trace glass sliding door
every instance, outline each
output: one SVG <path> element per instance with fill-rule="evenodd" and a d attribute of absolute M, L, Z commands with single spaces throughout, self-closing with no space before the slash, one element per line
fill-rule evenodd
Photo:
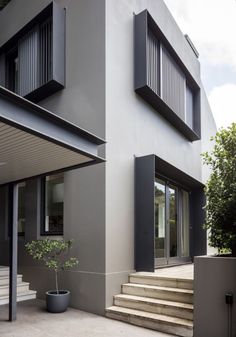
<path fill-rule="evenodd" d="M 159 179 L 156 179 L 155 184 L 155 257 L 161 259 L 165 259 L 166 257 L 166 189 L 165 182 Z"/>
<path fill-rule="evenodd" d="M 189 193 L 183 190 L 182 191 L 182 214 L 181 233 L 181 256 L 184 257 L 188 257 L 189 255 Z"/>
<path fill-rule="evenodd" d="M 157 267 L 164 265 L 180 263 L 189 260 L 189 193 L 186 191 L 157 177 L 155 180 L 155 263 Z"/>

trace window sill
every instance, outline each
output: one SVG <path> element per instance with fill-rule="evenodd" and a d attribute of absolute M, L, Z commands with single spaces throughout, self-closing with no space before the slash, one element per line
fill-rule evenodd
<path fill-rule="evenodd" d="M 200 140 L 200 135 L 199 135 L 193 130 L 180 118 L 178 116 L 153 90 L 147 85 L 135 89 L 135 92 L 139 95 L 147 102 L 170 123 L 182 134 L 191 142 L 195 141 Z"/>
<path fill-rule="evenodd" d="M 39 234 L 42 236 L 63 236 L 63 232 L 44 232 Z"/>
<path fill-rule="evenodd" d="M 50 96 L 60 90 L 64 88 L 64 86 L 60 83 L 52 79 L 53 80 L 51 80 L 40 87 L 31 92 L 24 97 L 25 98 L 34 103 L 37 103 L 42 100 Z"/>

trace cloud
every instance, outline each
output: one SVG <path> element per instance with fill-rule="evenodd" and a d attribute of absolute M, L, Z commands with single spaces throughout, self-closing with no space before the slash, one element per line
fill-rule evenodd
<path fill-rule="evenodd" d="M 236 122 L 236 84 L 232 84 L 231 83 L 213 88 L 208 97 L 211 108 L 213 112 L 216 123 L 218 128 L 221 127 L 225 127 L 229 126 L 232 122 Z"/>
<path fill-rule="evenodd" d="M 231 66 L 234 71 L 236 71 L 236 45 L 234 37 L 236 30 L 236 0 L 165 0 L 166 4 L 175 18 L 183 33 L 187 33 L 193 41 L 200 54 L 200 60 L 207 64 L 225 66 L 223 65 Z"/>

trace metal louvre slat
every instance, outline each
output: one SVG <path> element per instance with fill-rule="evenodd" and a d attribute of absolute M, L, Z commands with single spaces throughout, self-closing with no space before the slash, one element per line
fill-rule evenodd
<path fill-rule="evenodd" d="M 171 56 L 165 48 L 166 47 L 162 46 L 162 98 L 169 107 L 183 120 L 185 120 L 185 77 L 183 73 L 179 67 Z"/>
<path fill-rule="evenodd" d="M 51 32 L 52 28 L 52 21 L 53 20 L 49 19 L 43 23 L 40 27 L 39 32 L 40 37 L 39 41 L 40 57 L 40 70 L 39 68 L 40 74 L 40 86 L 41 86 L 48 82 L 52 77 L 52 71 L 51 67 L 52 57 L 51 36 L 52 36 Z"/>
<path fill-rule="evenodd" d="M 39 33 L 37 27 L 27 34 L 21 39 L 20 39 L 18 44 L 19 64 L 19 95 L 24 96 L 32 91 L 38 88 L 38 78 L 37 74 L 38 64 L 38 41 Z"/>
<path fill-rule="evenodd" d="M 147 46 L 147 82 L 149 86 L 156 94 L 160 95 L 160 45 L 159 41 L 154 35 L 150 29 L 149 29 L 148 33 Z"/>

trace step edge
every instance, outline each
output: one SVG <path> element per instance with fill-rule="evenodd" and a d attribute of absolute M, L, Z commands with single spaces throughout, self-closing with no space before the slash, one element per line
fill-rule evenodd
<path fill-rule="evenodd" d="M 17 293 L 17 298 L 26 296 L 31 294 L 32 295 L 36 295 L 37 293 L 37 291 L 33 290 L 28 290 L 27 292 Z M 0 295 L 0 301 L 4 299 L 8 299 L 9 297 L 9 295 Z"/>
<path fill-rule="evenodd" d="M 193 279 L 189 279 L 174 277 L 159 276 L 153 275 L 143 275 L 129 274 L 129 277 L 140 278 L 153 279 L 151 280 L 155 279 L 160 280 L 177 281 L 189 283 L 193 283 L 194 281 Z"/>
<path fill-rule="evenodd" d="M 17 287 L 21 287 L 26 286 L 31 284 L 28 282 L 23 282 L 25 281 L 18 283 L 17 282 Z M 9 285 L 0 285 L 0 291 L 2 289 L 9 288 Z"/>
<path fill-rule="evenodd" d="M 121 287 L 127 287 L 140 288 L 144 288 L 156 290 L 162 290 L 167 291 L 180 293 L 185 294 L 193 295 L 194 293 L 194 291 L 190 289 L 181 288 L 171 287 L 166 287 L 151 285 L 140 284 L 132 283 L 125 283 L 121 285 L 123 286 Z"/>
<path fill-rule="evenodd" d="M 134 295 L 124 294 L 117 294 L 119 295 L 114 295 L 114 300 L 117 299 L 136 302 L 144 302 L 152 305 L 159 304 L 162 306 L 169 306 L 171 307 L 184 309 L 193 311 L 195 309 L 194 308 L 193 304 L 181 302 L 160 299 L 148 297 Z M 184 307 L 183 305 L 187 305 L 189 307 Z"/>
<path fill-rule="evenodd" d="M 152 313 L 152 315 L 159 316 L 155 318 L 153 317 L 148 317 L 147 312 L 140 310 L 136 310 L 128 308 L 118 307 L 120 306 L 112 306 L 106 309 L 106 313 L 111 313 L 120 314 L 124 316 L 128 315 L 132 315 L 137 317 L 138 318 L 142 319 L 143 318 L 152 321 L 160 321 L 164 323 L 169 323 L 167 324 L 182 326 L 191 329 L 193 328 L 193 323 L 189 320 L 173 317 L 171 316 L 158 314 Z M 126 310 L 131 312 L 120 311 L 119 308 L 128 309 Z M 165 317 L 169 318 L 166 321 Z"/>

